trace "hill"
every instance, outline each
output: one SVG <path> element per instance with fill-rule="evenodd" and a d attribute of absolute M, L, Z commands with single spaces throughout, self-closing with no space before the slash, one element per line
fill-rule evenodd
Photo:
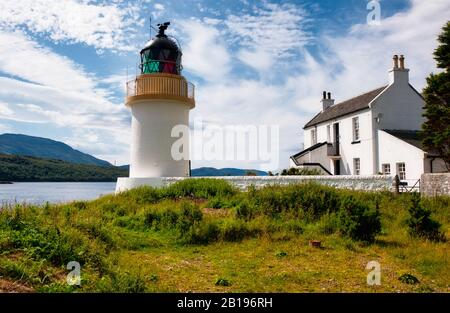
<path fill-rule="evenodd" d="M 21 134 L 11 134 L 8 133 L 0 135 L 0 154 L 7 154 L 51 159 L 55 159 L 78 164 L 87 164 L 108 167 L 112 166 L 109 162 L 96 158 L 88 154 L 76 150 L 64 143 L 46 138 L 30 136 Z"/>
<path fill-rule="evenodd" d="M 211 167 L 202 167 L 196 168 L 191 170 L 191 176 L 196 177 L 202 177 L 225 176 L 245 176 L 249 172 L 255 173 L 257 177 L 258 176 L 267 176 L 268 174 L 264 171 L 234 168 L 223 168 L 219 169 Z M 129 165 L 123 165 L 118 168 L 125 170 L 129 170 Z"/>
<path fill-rule="evenodd" d="M 228 168 L 223 168 L 219 169 L 211 167 L 202 167 L 196 168 L 191 170 L 191 176 L 198 177 L 202 177 L 225 176 L 245 176 L 249 172 L 255 173 L 257 177 L 258 176 L 265 176 L 269 175 L 266 172 L 257 170 L 250 169 Z M 129 165 L 123 165 L 118 168 L 129 171 Z"/>
<path fill-rule="evenodd" d="M 193 169 L 191 171 L 191 175 L 194 176 L 245 176 L 248 172 L 252 172 L 256 174 L 258 176 L 265 176 L 269 175 L 266 172 L 252 169 L 250 170 L 246 169 L 232 168 L 223 168 L 219 169 L 210 167 L 203 167 L 199 168 Z"/>
<path fill-rule="evenodd" d="M 45 181 L 78 181 L 82 182 L 93 181 L 99 182 L 114 181 L 120 176 L 128 176 L 128 171 L 117 167 L 111 166 L 105 167 L 86 164 L 78 164 L 52 159 L 47 159 L 25 156 L 0 154 L 0 181 L 30 182 Z"/>

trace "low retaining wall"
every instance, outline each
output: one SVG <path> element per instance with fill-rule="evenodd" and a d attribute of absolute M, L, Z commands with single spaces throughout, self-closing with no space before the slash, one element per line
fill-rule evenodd
<path fill-rule="evenodd" d="M 420 187 L 420 191 L 422 195 L 429 196 L 450 195 L 450 173 L 426 173 L 421 175 Z"/>
<path fill-rule="evenodd" d="M 388 190 L 392 190 L 393 182 L 393 177 L 381 175 L 361 176 L 324 176 L 227 176 L 205 177 L 168 177 L 146 178 L 133 178 L 119 177 L 116 186 L 116 193 L 119 192 L 145 185 L 156 187 L 166 186 L 181 180 L 188 179 L 209 178 L 225 180 L 243 190 L 252 185 L 256 187 L 260 187 L 268 185 L 283 185 L 303 183 L 313 181 L 320 184 L 341 188 L 350 189 L 375 191 Z"/>

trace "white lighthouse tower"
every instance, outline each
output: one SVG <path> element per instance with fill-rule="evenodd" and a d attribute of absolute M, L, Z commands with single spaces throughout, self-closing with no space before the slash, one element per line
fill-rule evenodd
<path fill-rule="evenodd" d="M 129 177 L 117 179 L 116 192 L 121 191 L 142 185 L 158 185 L 162 177 L 184 177 L 190 175 L 190 167 L 189 160 L 176 158 L 172 154 L 172 146 L 175 141 L 183 140 L 181 147 L 189 152 L 189 136 L 177 137 L 172 137 L 172 129 L 178 125 L 189 125 L 189 111 L 195 106 L 194 93 L 194 85 L 188 82 L 181 74 L 182 67 L 181 62 L 182 53 L 176 42 L 167 36 L 165 32 L 170 23 L 159 24 L 159 33 L 143 47 L 140 53 L 140 75 L 131 81 L 127 82 L 126 106 L 131 109 L 132 119 L 130 173 Z"/>

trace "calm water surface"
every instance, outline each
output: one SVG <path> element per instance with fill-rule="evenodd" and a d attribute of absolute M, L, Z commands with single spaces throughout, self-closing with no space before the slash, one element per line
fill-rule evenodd
<path fill-rule="evenodd" d="M 114 193 L 116 182 L 37 182 L 35 183 L 24 183 L 0 184 L 0 203 L 5 203 L 24 202 L 36 204 L 41 204 L 47 202 L 55 203 L 72 201 L 75 200 L 88 200 L 95 199 L 103 195 Z"/>

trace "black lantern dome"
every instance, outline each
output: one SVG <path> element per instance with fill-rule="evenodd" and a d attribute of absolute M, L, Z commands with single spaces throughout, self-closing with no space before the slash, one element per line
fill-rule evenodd
<path fill-rule="evenodd" d="M 182 54 L 177 44 L 164 33 L 170 23 L 170 21 L 162 24 L 158 24 L 159 28 L 159 31 L 155 38 L 148 42 L 144 48 L 140 51 L 141 59 L 141 74 L 156 73 L 164 73 L 180 75 L 182 67 L 181 64 L 181 58 Z"/>

